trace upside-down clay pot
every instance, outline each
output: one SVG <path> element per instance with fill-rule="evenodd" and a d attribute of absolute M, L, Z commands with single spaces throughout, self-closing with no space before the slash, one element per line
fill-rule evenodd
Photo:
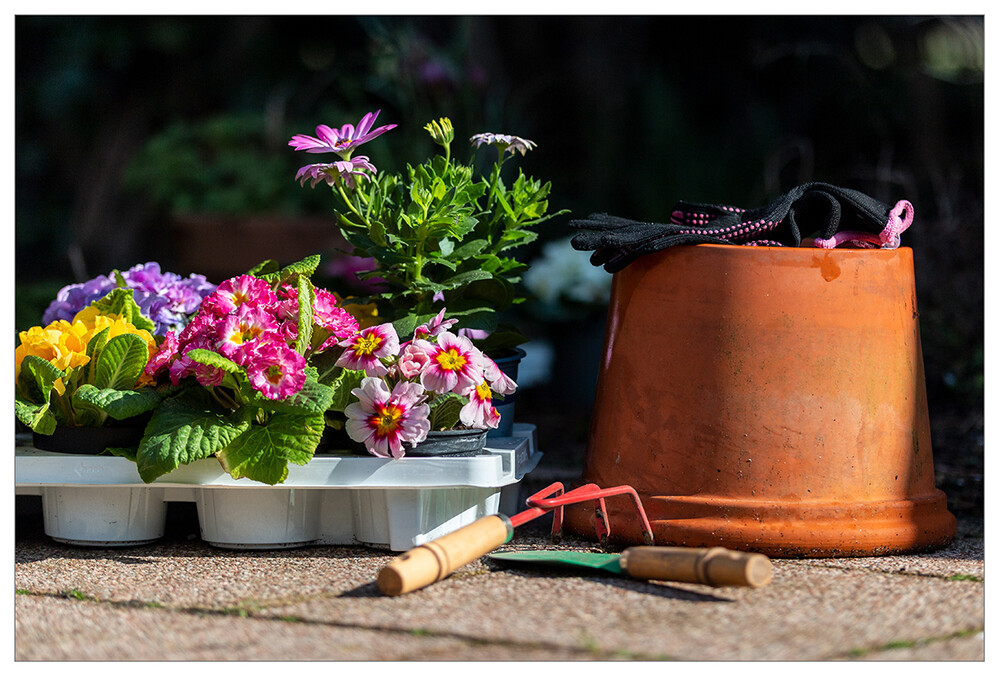
<path fill-rule="evenodd" d="M 603 487 L 630 485 L 640 494 L 658 545 L 721 546 L 782 557 L 864 556 L 929 550 L 950 542 L 957 524 L 935 482 L 911 250 L 778 248 L 702 244 L 676 247 L 642 257 L 615 275 L 583 479 Z M 640 519 L 627 499 L 607 500 L 612 543 L 641 544 Z M 566 508 L 566 528 L 584 537 L 595 538 L 592 502 Z"/>

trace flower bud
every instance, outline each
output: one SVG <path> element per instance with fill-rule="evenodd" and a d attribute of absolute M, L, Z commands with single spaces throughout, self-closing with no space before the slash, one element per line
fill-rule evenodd
<path fill-rule="evenodd" d="M 446 148 L 450 145 L 454 138 L 454 132 L 452 124 L 449 118 L 443 117 L 436 121 L 432 121 L 424 127 L 430 134 L 434 141 L 439 145 Z"/>

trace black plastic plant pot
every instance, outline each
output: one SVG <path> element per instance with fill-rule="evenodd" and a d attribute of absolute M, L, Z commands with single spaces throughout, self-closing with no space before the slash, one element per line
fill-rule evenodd
<path fill-rule="evenodd" d="M 458 430 L 431 431 L 423 442 L 418 443 L 415 448 L 405 448 L 405 457 L 469 457 L 483 454 L 488 430 L 476 429 L 461 429 Z"/>
<path fill-rule="evenodd" d="M 123 426 L 90 427 L 80 426 L 57 426 L 55 432 L 49 435 L 33 433 L 33 444 L 35 448 L 48 451 L 88 455 L 96 455 L 110 447 L 137 447 L 141 440 L 145 429 L 145 420 L 142 424 Z"/>

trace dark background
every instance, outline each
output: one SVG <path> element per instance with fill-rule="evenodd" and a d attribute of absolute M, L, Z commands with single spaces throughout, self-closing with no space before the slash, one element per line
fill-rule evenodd
<path fill-rule="evenodd" d="M 508 16 L 459 17 L 45 17 L 17 16 L 16 21 L 16 329 L 40 323 L 41 312 L 61 285 L 150 260 L 183 274 L 190 254 L 170 222 L 172 212 L 208 212 L 216 217 L 201 228 L 223 236 L 215 258 L 227 256 L 222 216 L 281 212 L 329 217 L 323 192 L 300 188 L 292 179 L 303 158 L 286 147 L 292 133 L 311 133 L 318 122 L 339 126 L 380 107 L 379 124 L 398 123 L 401 127 L 379 139 L 378 168 L 393 171 L 432 152 L 422 125 L 442 115 L 452 118 L 459 139 L 483 130 L 516 134 L 539 143 L 520 163 L 528 173 L 553 182 L 552 208 L 572 210 L 542 229 L 542 241 L 566 236 L 568 219 L 600 210 L 635 219 L 664 220 L 678 199 L 758 207 L 792 186 L 815 179 L 858 189 L 886 202 L 907 199 L 915 205 L 916 221 L 902 239 L 914 252 L 937 476 L 955 512 L 982 514 L 984 349 L 983 253 L 984 17 L 532 17 Z M 520 392 L 518 417 L 540 423 L 546 463 L 578 464 L 585 446 L 588 408 L 558 379 Z M 188 141 L 184 150 L 149 143 L 163 134 Z M 560 332 L 536 323 L 541 339 Z M 525 261 L 537 253 L 540 244 L 523 250 Z"/>

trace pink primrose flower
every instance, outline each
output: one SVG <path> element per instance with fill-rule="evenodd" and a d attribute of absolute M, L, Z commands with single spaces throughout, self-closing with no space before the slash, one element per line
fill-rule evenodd
<path fill-rule="evenodd" d="M 322 328 L 329 330 L 332 334 L 319 349 L 324 350 L 343 340 L 347 339 L 358 331 L 359 325 L 357 319 L 346 310 L 338 306 L 336 298 L 333 294 L 323 289 L 317 289 L 314 310 L 315 323 Z"/>
<path fill-rule="evenodd" d="M 201 308 L 218 317 L 226 316 L 244 304 L 252 306 L 268 305 L 276 302 L 277 298 L 266 281 L 249 275 L 241 275 L 222 282 L 216 290 L 202 301 Z"/>
<path fill-rule="evenodd" d="M 487 382 L 484 380 L 469 393 L 469 402 L 463 406 L 459 414 L 460 421 L 467 426 L 480 429 L 495 428 L 499 426 L 500 416 L 492 401 L 492 392 Z"/>
<path fill-rule="evenodd" d="M 145 368 L 145 374 L 156 379 L 163 372 L 168 369 L 171 362 L 178 353 L 179 342 L 174 331 L 167 331 L 163 341 L 158 348 L 156 353 L 148 362 Z"/>
<path fill-rule="evenodd" d="M 429 416 L 429 406 L 425 404 L 426 393 L 418 383 L 398 382 L 390 391 L 388 385 L 379 378 L 367 377 L 362 380 L 360 387 L 354 388 L 351 393 L 359 400 L 347 406 L 344 412 L 348 418 L 345 427 L 351 439 L 363 443 L 371 454 L 380 457 L 392 457 L 399 458 L 405 455 L 403 444 L 408 442 L 413 446 L 425 439 L 430 429 Z"/>
<path fill-rule="evenodd" d="M 346 349 L 337 361 L 336 366 L 352 370 L 364 370 L 368 376 L 379 376 L 387 374 L 387 369 L 380 359 L 396 356 L 399 349 L 399 339 L 394 327 L 389 323 L 367 328 L 349 337 L 337 344 Z"/>
<path fill-rule="evenodd" d="M 412 341 L 404 347 L 397 362 L 398 372 L 403 378 L 410 380 L 417 378 L 430 363 L 431 358 L 423 346 Z"/>
<path fill-rule="evenodd" d="M 398 126 L 391 124 L 372 129 L 374 123 L 380 113 L 380 109 L 363 116 L 356 128 L 352 124 L 347 124 L 338 129 L 332 128 L 326 125 L 320 125 L 316 127 L 316 137 L 300 134 L 293 136 L 288 144 L 297 151 L 304 151 L 308 153 L 323 153 L 332 152 L 337 154 L 345 160 L 349 159 L 353 150 L 357 147 Z"/>
<path fill-rule="evenodd" d="M 302 388 L 306 379 L 305 369 L 306 361 L 302 355 L 282 342 L 274 341 L 264 341 L 256 344 L 248 351 L 246 367 L 247 374 L 253 388 L 272 400 L 283 399 L 299 392 Z"/>
<path fill-rule="evenodd" d="M 279 334 L 280 326 L 270 311 L 262 307 L 243 304 L 233 313 L 225 317 L 218 326 L 218 352 L 244 366 L 246 353 L 261 342 L 270 341 L 278 334 L 283 341 L 285 335 Z"/>
<path fill-rule="evenodd" d="M 438 335 L 436 344 L 423 340 L 415 341 L 430 355 L 430 362 L 420 375 L 421 382 L 426 389 L 439 393 L 453 392 L 464 396 L 483 380 L 483 375 L 475 355 L 477 351 L 467 339 L 455 335 L 447 331 L 443 331 Z"/>
<path fill-rule="evenodd" d="M 453 319 L 444 320 L 444 315 L 447 308 L 443 308 L 435 318 L 426 324 L 418 326 L 414 331 L 414 338 L 419 339 L 424 339 L 431 336 L 437 336 L 442 332 L 450 329 L 459 320 Z"/>
<path fill-rule="evenodd" d="M 493 360 L 480 351 L 477 356 L 479 365 L 487 382 L 493 392 L 502 395 L 506 395 L 514 393 L 517 388 L 516 382 L 503 372 Z"/>

